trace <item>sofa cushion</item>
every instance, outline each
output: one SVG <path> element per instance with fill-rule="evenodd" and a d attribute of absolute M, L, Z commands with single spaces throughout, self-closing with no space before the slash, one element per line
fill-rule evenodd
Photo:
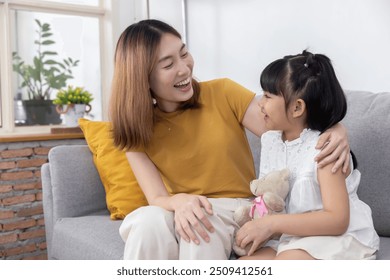
<path fill-rule="evenodd" d="M 106 199 L 107 207 L 110 212 L 111 219 L 123 219 L 127 214 L 141 206 L 147 205 L 146 199 L 142 191 L 137 182 L 126 157 L 125 152 L 119 150 L 114 146 L 112 137 L 110 131 L 110 124 L 106 122 L 91 121 L 86 119 L 79 119 L 79 124 L 83 132 L 88 145 L 93 155 L 93 160 L 98 171 L 106 192 Z"/>
<path fill-rule="evenodd" d="M 44 191 L 45 199 L 49 200 L 52 205 L 46 205 L 48 211 L 52 210 L 52 218 L 54 222 L 58 218 L 80 216 L 87 215 L 102 210 L 106 210 L 106 204 L 104 200 L 105 196 L 105 192 L 97 171 L 92 161 L 91 153 L 85 145 L 65 145 L 53 147 L 50 151 L 48 157 L 50 165 L 50 174 L 45 173 L 44 169 L 42 172 L 46 176 L 41 179 L 51 180 L 51 185 L 44 180 L 42 184 L 46 186 Z M 70 155 L 78 155 L 76 156 L 68 156 Z"/>
<path fill-rule="evenodd" d="M 371 207 L 374 225 L 379 235 L 384 236 L 390 236 L 390 205 L 389 201 L 390 185 L 390 180 L 388 176 L 390 168 L 390 150 L 388 146 L 390 135 L 390 93 L 374 93 L 358 91 L 346 91 L 348 106 L 347 114 L 343 122 L 348 130 L 351 149 L 357 157 L 359 171 L 362 173 L 361 181 L 358 191 L 359 198 Z"/>
<path fill-rule="evenodd" d="M 382 260 L 390 260 L 390 238 L 388 237 L 380 237 L 380 248 L 377 254 L 377 259 Z"/>
<path fill-rule="evenodd" d="M 87 260 L 85 259 L 96 260 L 112 259 L 114 260 L 123 259 L 124 243 L 119 234 L 119 227 L 122 221 L 118 220 L 114 221 L 110 219 L 108 215 L 92 215 L 90 216 L 67 218 L 58 219 L 54 225 L 51 253 L 53 259 L 72 260 Z"/>

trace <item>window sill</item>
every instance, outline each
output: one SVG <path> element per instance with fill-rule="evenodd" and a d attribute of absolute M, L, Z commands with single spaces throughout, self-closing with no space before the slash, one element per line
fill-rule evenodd
<path fill-rule="evenodd" d="M 80 129 L 72 128 L 52 128 L 50 133 L 43 133 L 31 134 L 19 135 L 1 136 L 0 139 L 0 143 L 21 142 L 37 141 L 48 140 L 74 139 L 84 139 L 84 135 Z"/>

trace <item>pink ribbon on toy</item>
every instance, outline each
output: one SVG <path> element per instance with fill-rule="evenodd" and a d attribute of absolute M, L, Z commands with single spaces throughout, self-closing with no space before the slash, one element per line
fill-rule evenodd
<path fill-rule="evenodd" d="M 267 214 L 268 214 L 268 210 L 266 206 L 262 196 L 258 196 L 253 200 L 249 215 L 253 220 L 255 211 L 257 211 L 260 217 L 262 217 Z"/>

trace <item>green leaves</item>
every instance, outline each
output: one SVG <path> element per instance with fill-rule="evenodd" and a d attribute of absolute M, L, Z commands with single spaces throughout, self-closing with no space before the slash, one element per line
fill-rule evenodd
<path fill-rule="evenodd" d="M 58 105 L 80 104 L 89 104 L 93 99 L 92 94 L 85 90 L 81 87 L 78 87 L 68 86 L 67 89 L 62 89 L 57 93 L 56 98 L 57 99 L 53 100 L 53 104 Z"/>
<path fill-rule="evenodd" d="M 54 50 L 46 49 L 47 47 L 55 44 L 55 41 L 50 38 L 54 35 L 52 34 L 50 24 L 46 23 L 42 23 L 37 19 L 35 19 L 38 28 L 36 31 L 38 37 L 34 42 L 37 47 L 37 55 L 33 57 L 33 62 L 31 65 L 27 65 L 16 52 L 12 52 L 13 58 L 13 70 L 21 76 L 22 80 L 20 87 L 24 89 L 25 87 L 30 99 L 49 99 L 52 89 L 60 89 L 66 86 L 68 80 L 73 78 L 72 69 L 78 65 L 79 60 L 74 60 L 70 57 L 63 59 L 58 59 L 58 53 Z"/>
<path fill-rule="evenodd" d="M 46 40 L 41 42 L 40 43 L 40 44 L 45 45 L 51 45 L 56 43 L 52 40 Z"/>
<path fill-rule="evenodd" d="M 42 54 L 43 57 L 49 55 L 58 55 L 58 53 L 53 51 L 43 51 Z"/>

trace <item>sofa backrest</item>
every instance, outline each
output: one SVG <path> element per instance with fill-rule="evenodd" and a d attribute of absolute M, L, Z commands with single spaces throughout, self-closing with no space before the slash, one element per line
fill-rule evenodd
<path fill-rule="evenodd" d="M 93 158 L 87 145 L 67 145 L 62 146 L 57 146 L 51 149 L 49 153 L 49 158 L 51 178 L 51 183 L 53 195 L 53 219 L 57 220 L 58 218 L 79 216 L 91 214 L 107 208 L 105 201 L 105 192 L 97 171 L 93 162 Z"/>
<path fill-rule="evenodd" d="M 375 93 L 359 91 L 347 91 L 348 111 L 343 123 L 347 127 L 351 149 L 357 158 L 358 164 L 358 169 L 362 175 L 358 191 L 359 198 L 371 207 L 375 227 L 379 235 L 384 236 L 390 236 L 390 179 L 388 176 L 390 168 L 390 151 L 389 147 L 390 139 L 390 93 Z"/>
<path fill-rule="evenodd" d="M 358 191 L 359 198 L 371 207 L 374 225 L 379 235 L 384 236 L 390 236 L 390 178 L 387 177 L 390 170 L 390 93 L 375 93 L 359 91 L 345 91 L 348 107 L 347 115 L 342 122 L 348 130 L 349 140 L 351 149 L 357 157 L 358 165 L 358 169 L 362 175 Z M 259 138 L 248 132 L 247 134 L 254 158 L 257 176 L 258 176 L 260 152 L 261 147 Z"/>

